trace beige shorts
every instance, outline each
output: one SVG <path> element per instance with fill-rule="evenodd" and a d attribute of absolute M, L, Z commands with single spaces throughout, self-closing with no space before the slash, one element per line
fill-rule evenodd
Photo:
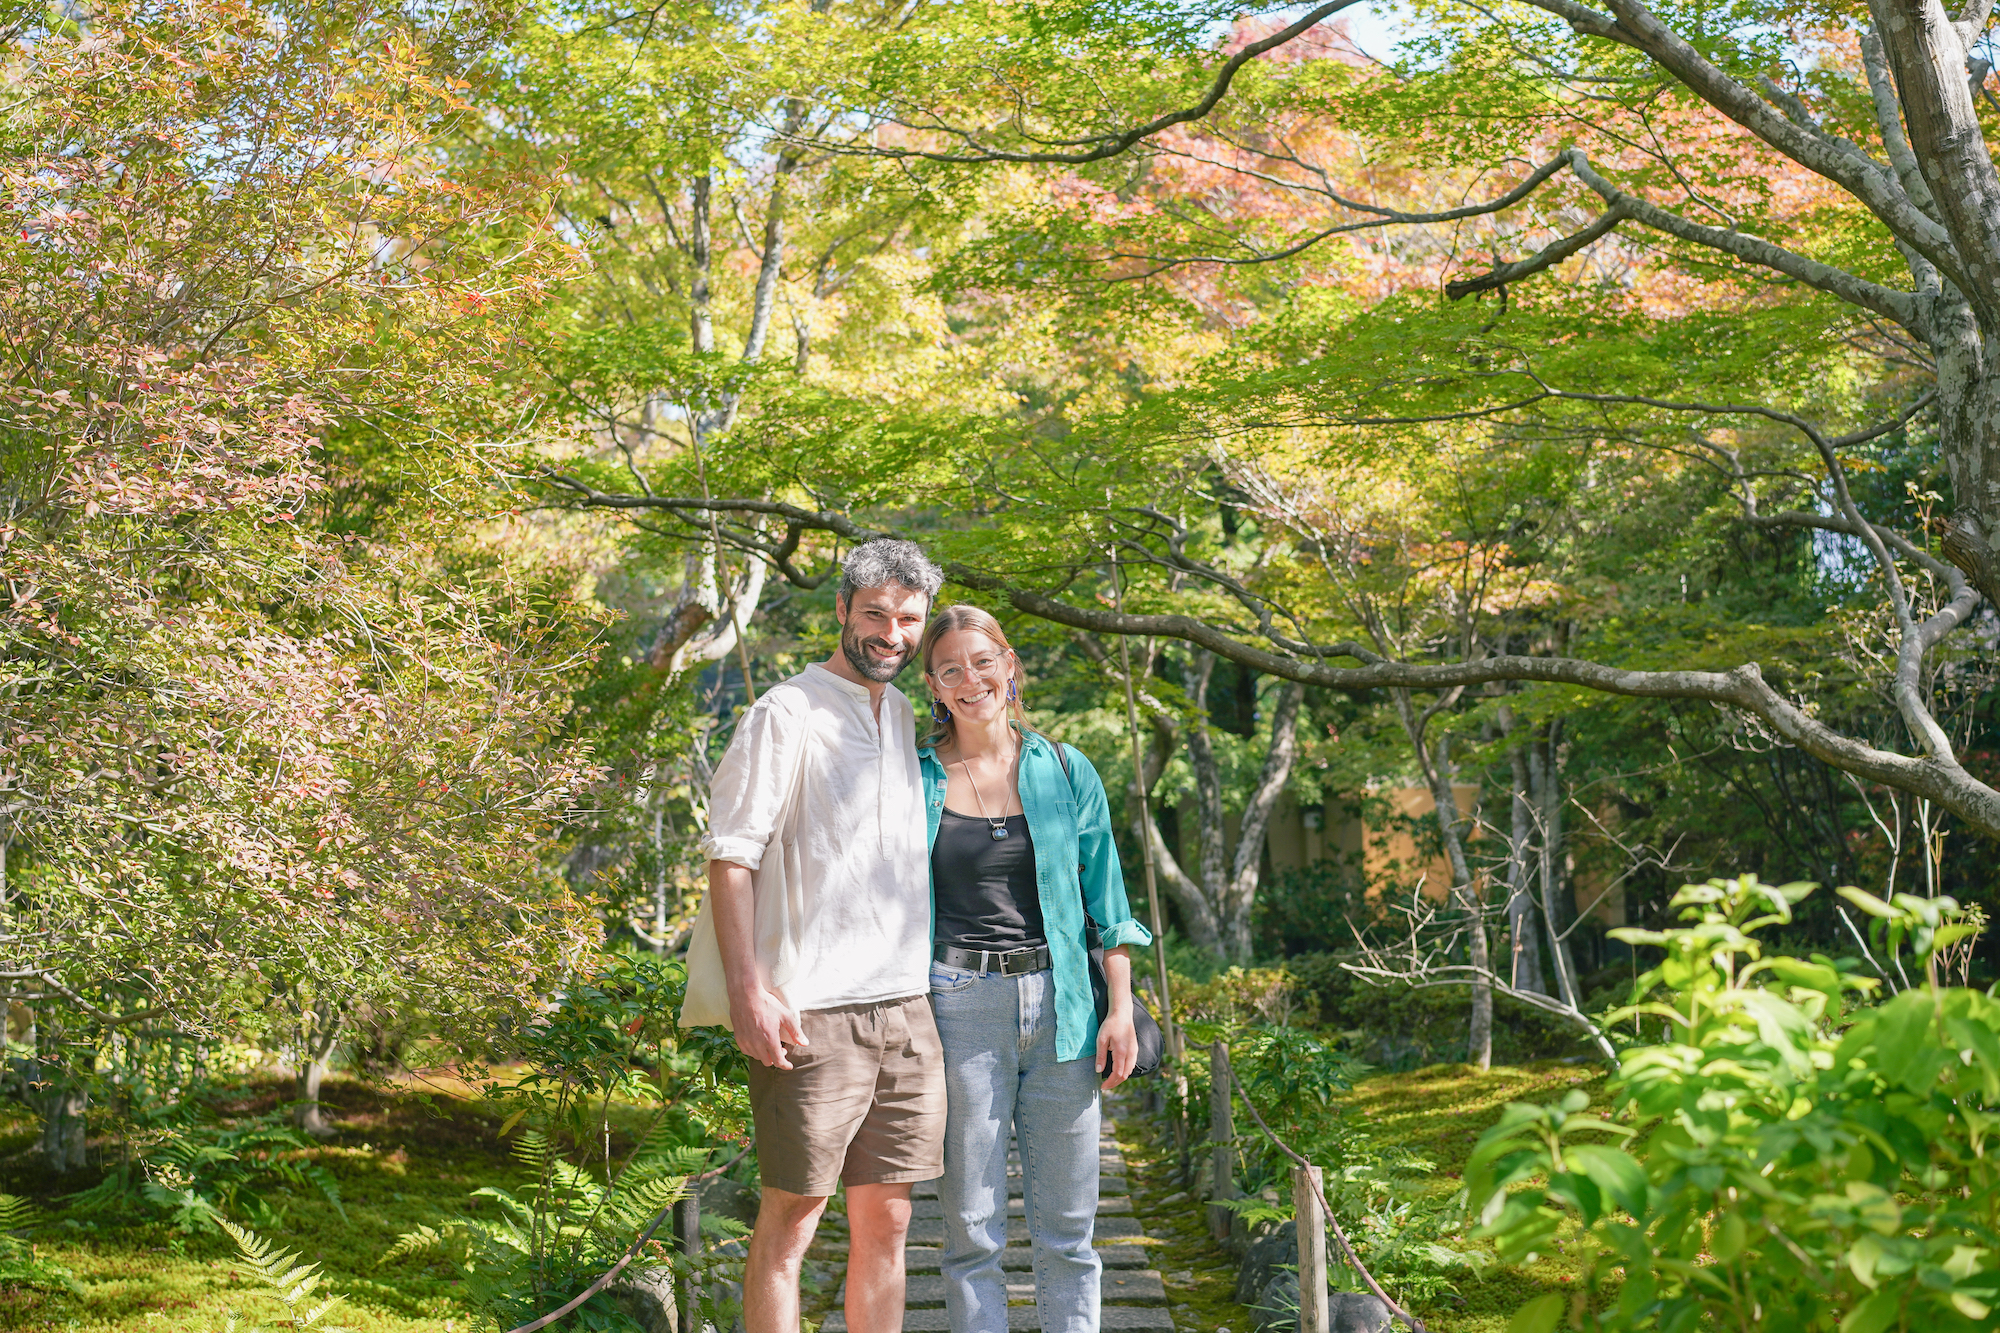
<path fill-rule="evenodd" d="M 885 1184 L 929 1180 L 942 1175 L 946 1101 L 941 1044 L 927 995 L 803 1012 L 800 1023 L 809 1044 L 785 1049 L 793 1070 L 779 1070 L 751 1060 L 748 1082 L 762 1184 L 808 1197 L 830 1197 L 836 1185 Z"/>

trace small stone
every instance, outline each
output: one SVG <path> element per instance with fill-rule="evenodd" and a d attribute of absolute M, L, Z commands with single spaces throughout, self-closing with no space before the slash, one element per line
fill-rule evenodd
<path fill-rule="evenodd" d="M 1173 1194 L 1162 1200 L 1160 1206 L 1164 1207 L 1186 1202 L 1189 1196 L 1184 1190 Z"/>

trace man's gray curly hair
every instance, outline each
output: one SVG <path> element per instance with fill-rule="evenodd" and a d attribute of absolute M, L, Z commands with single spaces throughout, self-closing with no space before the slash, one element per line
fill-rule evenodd
<path fill-rule="evenodd" d="M 838 594 L 841 601 L 850 604 L 855 591 L 895 583 L 922 594 L 933 601 L 944 580 L 944 573 L 926 557 L 921 547 L 914 542 L 890 538 L 877 538 L 854 548 L 845 556 Z"/>

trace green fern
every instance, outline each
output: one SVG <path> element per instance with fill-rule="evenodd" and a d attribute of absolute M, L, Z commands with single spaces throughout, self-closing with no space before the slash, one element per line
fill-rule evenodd
<path fill-rule="evenodd" d="M 667 1132 L 651 1134 L 609 1183 L 591 1168 L 579 1166 L 557 1151 L 544 1131 L 525 1126 L 511 1144 L 513 1155 L 523 1171 L 524 1181 L 512 1191 L 488 1185 L 472 1191 L 472 1198 L 493 1205 L 412 1230 L 398 1237 L 379 1262 L 413 1258 L 448 1264 L 464 1282 L 464 1295 L 504 1326 L 533 1316 L 619 1259 L 639 1232 L 687 1191 L 687 1177 L 705 1165 L 709 1150 L 676 1143 Z M 642 1270 L 660 1261 L 644 1254 L 635 1261 Z"/>
<path fill-rule="evenodd" d="M 320 1321 L 343 1300 L 336 1294 L 307 1309 L 306 1303 L 323 1279 L 316 1264 L 299 1264 L 297 1252 L 275 1252 L 272 1243 L 245 1228 L 220 1218 L 219 1223 L 236 1244 L 241 1258 L 263 1283 L 262 1296 L 282 1303 L 291 1314 L 282 1323 L 294 1329 L 320 1328 L 320 1333 L 352 1333 L 330 1325 L 320 1327 Z"/>
<path fill-rule="evenodd" d="M 518 1135 L 513 1148 L 513 1156 L 528 1169 L 531 1176 L 540 1177 L 553 1154 L 546 1134 L 537 1128 L 526 1128 Z"/>
<path fill-rule="evenodd" d="M 432 1227 L 420 1224 L 417 1228 L 398 1237 L 395 1243 L 378 1262 L 385 1262 L 410 1255 L 443 1249 L 447 1242 L 447 1237 Z"/>
<path fill-rule="evenodd" d="M 35 1225 L 39 1210 L 25 1198 L 0 1192 L 0 1233 L 8 1233 L 29 1228 Z"/>

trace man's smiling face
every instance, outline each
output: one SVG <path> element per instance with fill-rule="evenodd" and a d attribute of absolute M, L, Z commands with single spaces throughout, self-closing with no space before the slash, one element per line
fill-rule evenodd
<path fill-rule="evenodd" d="M 890 682 L 917 652 L 930 600 L 926 594 L 894 582 L 879 587 L 857 589 L 848 603 L 836 598 L 836 614 L 842 625 L 841 650 L 849 665 L 864 679 L 879 683 Z"/>

